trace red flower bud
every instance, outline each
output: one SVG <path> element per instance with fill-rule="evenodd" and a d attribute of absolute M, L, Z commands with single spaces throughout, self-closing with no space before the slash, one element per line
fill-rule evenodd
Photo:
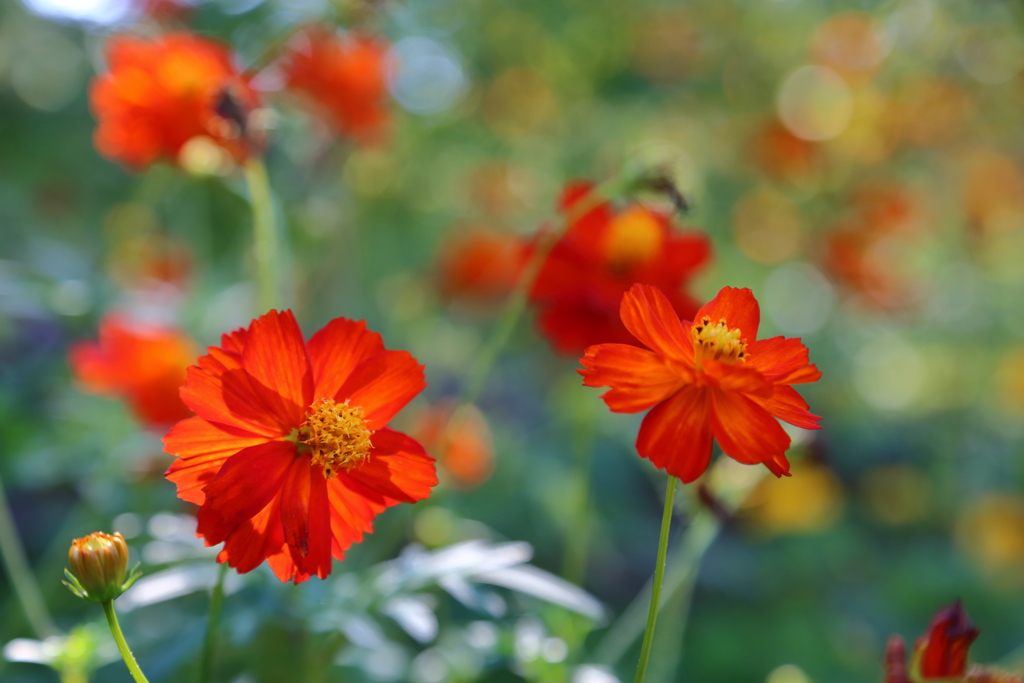
<path fill-rule="evenodd" d="M 966 670 L 968 649 L 980 632 L 972 626 L 959 600 L 955 604 L 940 611 L 934 618 L 927 635 L 919 639 L 915 646 L 914 660 L 917 665 L 919 676 L 923 679 L 938 679 L 963 676 Z"/>
<path fill-rule="evenodd" d="M 123 593 L 138 577 L 140 573 L 135 569 L 128 575 L 128 549 L 125 541 L 121 534 L 116 532 L 112 535 L 101 532 L 95 532 L 85 537 L 74 540 L 69 548 L 68 559 L 70 569 L 64 570 L 67 579 L 64 583 L 77 595 L 89 601 L 100 603 L 115 599 Z"/>

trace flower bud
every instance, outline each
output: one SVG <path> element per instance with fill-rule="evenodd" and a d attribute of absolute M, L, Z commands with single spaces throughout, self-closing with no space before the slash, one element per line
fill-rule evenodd
<path fill-rule="evenodd" d="M 120 533 L 108 534 L 101 532 L 96 532 L 87 536 L 74 540 L 69 548 L 68 561 L 71 569 L 64 569 L 67 579 L 64 583 L 76 595 L 91 602 L 102 603 L 117 598 L 141 576 L 137 568 L 128 573 L 128 549 L 125 541 Z"/>
<path fill-rule="evenodd" d="M 934 618 L 927 635 L 918 640 L 915 647 L 914 661 L 920 678 L 928 680 L 963 676 L 967 668 L 968 651 L 971 644 L 977 637 L 979 633 L 970 622 L 959 600 L 955 604 L 940 611 Z"/>

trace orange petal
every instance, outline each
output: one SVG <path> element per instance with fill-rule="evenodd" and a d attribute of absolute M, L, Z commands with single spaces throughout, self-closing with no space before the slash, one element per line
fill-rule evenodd
<path fill-rule="evenodd" d="M 748 359 L 747 364 L 760 370 L 774 383 L 792 384 L 815 382 L 822 375 L 815 365 L 809 364 L 809 355 L 807 349 L 798 338 L 775 337 L 748 344 Z"/>
<path fill-rule="evenodd" d="M 384 427 L 391 418 L 426 386 L 422 366 L 407 352 L 390 350 L 378 354 L 360 363 L 336 395 L 336 400 L 348 399 L 352 405 L 362 406 L 367 427 L 372 431 Z"/>
<path fill-rule="evenodd" d="M 787 385 L 776 385 L 772 396 L 768 399 L 754 398 L 756 402 L 767 410 L 775 417 L 798 427 L 811 430 L 820 428 L 819 422 L 822 418 L 809 412 L 809 406 L 796 390 Z"/>
<path fill-rule="evenodd" d="M 257 514 L 280 492 L 286 474 L 295 458 L 295 443 L 279 441 L 273 441 L 241 450 L 226 461 L 216 476 L 204 489 L 206 500 L 198 515 L 199 523 L 198 532 L 206 539 L 207 545 L 213 545 L 220 542 L 241 523 Z"/>
<path fill-rule="evenodd" d="M 674 363 L 649 350 L 622 344 L 601 344 L 588 348 L 580 362 L 586 369 L 577 370 L 584 378 L 583 385 L 593 387 L 607 386 L 612 388 L 601 397 L 613 412 L 634 413 L 646 410 L 675 393 L 688 380 L 692 381 L 692 371 L 678 363 Z"/>
<path fill-rule="evenodd" d="M 296 427 L 305 420 L 305 409 L 313 402 L 313 376 L 301 331 L 291 311 L 279 312 L 273 310 L 253 321 L 249 328 L 243 351 L 243 362 L 253 390 L 257 394 L 268 411 L 277 416 L 283 426 Z"/>
<path fill-rule="evenodd" d="M 400 432 L 387 428 L 378 431 L 372 436 L 373 449 L 367 461 L 350 471 L 339 475 L 350 489 L 359 493 L 371 501 L 388 506 L 403 502 L 412 503 L 429 497 L 431 489 L 437 484 L 435 462 L 417 441 Z"/>
<path fill-rule="evenodd" d="M 218 561 L 226 562 L 240 573 L 245 573 L 254 569 L 270 556 L 280 551 L 284 544 L 280 516 L 280 495 L 273 498 L 264 508 L 251 518 L 244 521 L 227 536 L 224 546 L 218 556 Z"/>
<path fill-rule="evenodd" d="M 712 387 L 710 391 L 711 399 L 711 420 L 714 436 L 725 453 L 740 462 L 747 464 L 768 463 L 783 455 L 790 445 L 790 438 L 770 413 L 742 394 Z"/>
<path fill-rule="evenodd" d="M 292 558 L 297 564 L 298 570 L 302 573 L 326 578 L 331 569 L 331 540 L 329 510 L 326 481 L 322 475 L 322 468 L 312 464 L 303 458 L 298 458 L 294 462 L 283 486 L 281 497 L 281 520 L 285 543 L 293 549 Z"/>
<path fill-rule="evenodd" d="M 332 539 L 332 554 L 335 560 L 344 560 L 344 552 L 353 544 L 361 541 L 365 533 L 373 533 L 373 519 L 387 507 L 382 500 L 371 501 L 345 484 L 348 479 L 343 476 L 338 476 L 328 481 L 328 498 L 330 506 L 330 516 Z"/>
<path fill-rule="evenodd" d="M 336 318 L 312 336 L 307 344 L 307 348 L 315 382 L 313 394 L 314 399 L 328 397 L 333 399 L 357 365 L 362 361 L 385 350 L 381 337 L 378 333 L 367 330 L 365 321 L 356 321 L 344 318 Z"/>
<path fill-rule="evenodd" d="M 184 403 L 199 416 L 210 422 L 273 438 L 287 435 L 290 429 L 285 429 L 276 416 L 267 411 L 252 390 L 244 371 L 238 370 L 224 373 L 218 376 L 196 366 L 188 367 L 185 385 L 179 391 Z"/>
<path fill-rule="evenodd" d="M 768 398 L 772 396 L 774 385 L 768 381 L 762 373 L 752 367 L 745 365 L 730 365 L 714 360 L 706 360 L 702 362 L 706 376 L 714 380 L 718 387 L 727 392 L 738 392 Z"/>
<path fill-rule="evenodd" d="M 712 432 L 710 423 L 708 389 L 691 385 L 683 388 L 672 397 L 656 406 L 643 420 L 636 444 L 638 453 L 649 460 L 657 467 L 687 483 L 694 481 L 707 469 L 712 454 Z"/>
<path fill-rule="evenodd" d="M 655 287 L 637 283 L 623 296 L 620 311 L 621 319 L 629 331 L 652 351 L 672 359 L 692 364 L 693 352 L 689 332 L 684 328 L 667 297 Z"/>
<path fill-rule="evenodd" d="M 277 553 L 271 555 L 267 558 L 268 564 L 277 578 L 283 582 L 293 580 L 296 585 L 308 580 L 310 575 L 299 570 L 295 550 L 288 545 L 284 545 Z"/>
<path fill-rule="evenodd" d="M 714 299 L 700 309 L 695 316 L 695 320 L 700 320 L 707 315 L 714 324 L 723 318 L 730 329 L 739 328 L 741 332 L 741 338 L 746 344 L 751 344 L 756 341 L 760 318 L 759 306 L 750 289 L 742 288 L 723 287 Z"/>
<path fill-rule="evenodd" d="M 201 505 L 206 501 L 202 489 L 216 474 L 227 458 L 244 448 L 267 442 L 267 437 L 224 425 L 215 425 L 199 417 L 192 417 L 176 424 L 163 439 L 164 451 L 179 457 L 166 472 L 166 477 L 177 484 L 177 495 L 183 500 Z"/>

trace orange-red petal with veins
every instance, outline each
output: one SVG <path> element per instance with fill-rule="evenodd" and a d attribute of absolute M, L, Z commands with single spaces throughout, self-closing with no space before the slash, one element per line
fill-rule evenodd
<path fill-rule="evenodd" d="M 777 418 L 798 427 L 809 430 L 820 429 L 820 417 L 809 412 L 809 406 L 796 390 L 787 385 L 776 385 L 773 395 L 768 399 L 754 398 L 756 402 Z"/>
<path fill-rule="evenodd" d="M 693 350 L 688 328 L 684 328 L 667 297 L 655 287 L 637 283 L 623 296 L 620 309 L 620 314 L 622 321 L 630 332 L 652 351 L 676 360 L 691 364 L 693 360 Z"/>
<path fill-rule="evenodd" d="M 251 518 L 261 510 L 280 492 L 285 476 L 296 457 L 295 444 L 291 442 L 274 441 L 241 450 L 226 461 L 217 475 L 204 489 L 206 500 L 198 515 L 198 532 L 205 538 L 207 545 L 213 545 L 224 540 L 227 535 L 246 520 Z"/>
<path fill-rule="evenodd" d="M 283 533 L 280 521 L 280 496 L 275 496 L 264 508 L 251 518 L 244 521 L 227 536 L 224 546 L 218 556 L 218 561 L 226 561 L 241 574 L 251 571 L 284 546 Z"/>
<path fill-rule="evenodd" d="M 687 386 L 670 398 L 656 406 L 643 420 L 636 443 L 638 453 L 649 460 L 657 467 L 687 483 L 696 480 L 708 467 L 712 451 L 712 434 L 709 417 L 709 389 L 705 387 Z"/>
<path fill-rule="evenodd" d="M 280 312 L 272 310 L 250 324 L 243 352 L 243 363 L 253 389 L 259 396 L 265 406 L 277 419 L 283 428 L 296 428 L 305 420 L 305 410 L 313 401 L 313 376 L 301 331 L 291 311 Z"/>
<path fill-rule="evenodd" d="M 387 506 L 392 506 L 402 502 L 412 503 L 429 497 L 431 488 L 437 484 L 435 461 L 418 442 L 403 433 L 385 427 L 372 435 L 373 450 L 368 460 L 350 471 L 343 473 L 348 487 L 373 502 Z"/>
<path fill-rule="evenodd" d="M 193 417 L 177 423 L 163 438 L 165 452 L 179 457 L 166 472 L 166 477 L 177 485 L 177 494 L 180 499 L 200 505 L 206 501 L 202 489 L 216 474 L 227 458 L 244 448 L 267 442 L 266 437 L 228 426 L 212 424 L 200 417 Z"/>
<path fill-rule="evenodd" d="M 240 355 L 242 354 L 247 336 L 247 332 L 246 328 L 240 328 L 230 333 L 223 333 L 221 337 L 221 342 L 220 346 L 225 350 Z"/>
<path fill-rule="evenodd" d="M 790 463 L 784 454 L 778 454 L 771 459 L 764 462 L 764 464 L 776 477 L 788 476 L 792 476 L 790 472 Z"/>
<path fill-rule="evenodd" d="M 377 430 L 385 426 L 396 413 L 413 399 L 426 385 L 422 366 L 407 352 L 390 350 L 378 354 L 360 363 L 336 395 L 336 400 L 349 400 L 352 405 L 362 407 L 367 428 L 371 430 Z"/>
<path fill-rule="evenodd" d="M 809 363 L 809 352 L 799 338 L 774 337 L 748 344 L 747 350 L 748 358 L 747 364 L 762 371 L 773 383 L 791 384 L 813 382 L 820 378 L 821 374 L 817 367 Z"/>
<path fill-rule="evenodd" d="M 695 320 L 701 320 L 707 315 L 714 324 L 724 318 L 729 329 L 739 328 L 741 333 L 741 340 L 748 344 L 752 344 L 756 340 L 760 319 L 760 311 L 759 306 L 750 289 L 746 288 L 723 287 L 713 300 L 703 306 L 696 314 Z"/>
<path fill-rule="evenodd" d="M 371 533 L 373 529 L 372 520 L 386 508 L 386 503 L 378 500 L 372 501 L 352 489 L 350 485 L 361 488 L 342 474 L 328 481 L 328 498 L 330 506 L 332 541 L 332 554 L 335 559 L 340 560 L 344 559 L 344 552 L 353 544 L 361 541 L 364 533 Z"/>
<path fill-rule="evenodd" d="M 285 542 L 292 550 L 291 554 L 299 572 L 309 575 L 315 574 L 321 578 L 326 578 L 331 569 L 331 532 L 326 480 L 323 476 L 323 468 L 312 464 L 303 458 L 297 458 L 294 463 L 284 483 L 281 496 L 281 519 Z"/>
<path fill-rule="evenodd" d="M 310 575 L 299 570 L 296 561 L 294 549 L 287 545 L 283 545 L 279 552 L 272 555 L 267 558 L 268 564 L 277 578 L 282 582 L 286 582 L 292 580 L 297 584 L 307 581 L 310 577 Z"/>
<path fill-rule="evenodd" d="M 721 390 L 729 392 L 738 392 L 768 399 L 772 396 L 774 387 L 759 370 L 743 365 L 730 365 L 714 360 L 706 360 L 702 362 L 706 375 L 714 381 Z"/>
<path fill-rule="evenodd" d="M 335 398 L 339 390 L 360 362 L 385 350 L 381 337 L 378 333 L 367 330 L 365 321 L 357 321 L 337 317 L 311 337 L 307 345 L 307 349 L 315 383 L 313 394 L 314 400 L 325 397 Z"/>
<path fill-rule="evenodd" d="M 693 371 L 678 363 L 674 364 L 650 350 L 622 344 L 600 344 L 586 349 L 585 354 L 580 360 L 585 369 L 576 371 L 584 377 L 583 385 L 593 387 L 611 386 L 611 391 L 604 393 L 601 397 L 613 412 L 628 413 L 642 412 L 670 396 L 688 381 L 692 381 Z"/>
<path fill-rule="evenodd" d="M 722 390 L 713 386 L 710 390 L 711 402 L 711 423 L 714 434 L 724 453 L 742 463 L 749 464 L 764 463 L 784 454 L 790 444 L 790 438 L 771 414 L 752 400 L 741 394 Z"/>
<path fill-rule="evenodd" d="M 195 365 L 187 369 L 186 383 L 180 390 L 181 400 L 199 416 L 211 422 L 230 426 L 256 434 L 274 438 L 286 435 L 290 430 L 284 430 L 274 416 L 268 413 L 252 392 L 247 379 L 242 371 L 236 370 L 216 376 Z"/>

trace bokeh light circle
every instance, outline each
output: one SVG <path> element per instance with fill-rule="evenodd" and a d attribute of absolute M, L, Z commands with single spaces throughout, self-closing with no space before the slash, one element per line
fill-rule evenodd
<path fill-rule="evenodd" d="M 795 135 L 803 139 L 820 141 L 834 138 L 843 132 L 850 123 L 853 112 L 853 97 L 851 89 L 844 79 L 833 69 L 822 66 L 804 66 L 791 73 L 785 80 L 777 92 L 776 105 L 780 120 Z"/>

